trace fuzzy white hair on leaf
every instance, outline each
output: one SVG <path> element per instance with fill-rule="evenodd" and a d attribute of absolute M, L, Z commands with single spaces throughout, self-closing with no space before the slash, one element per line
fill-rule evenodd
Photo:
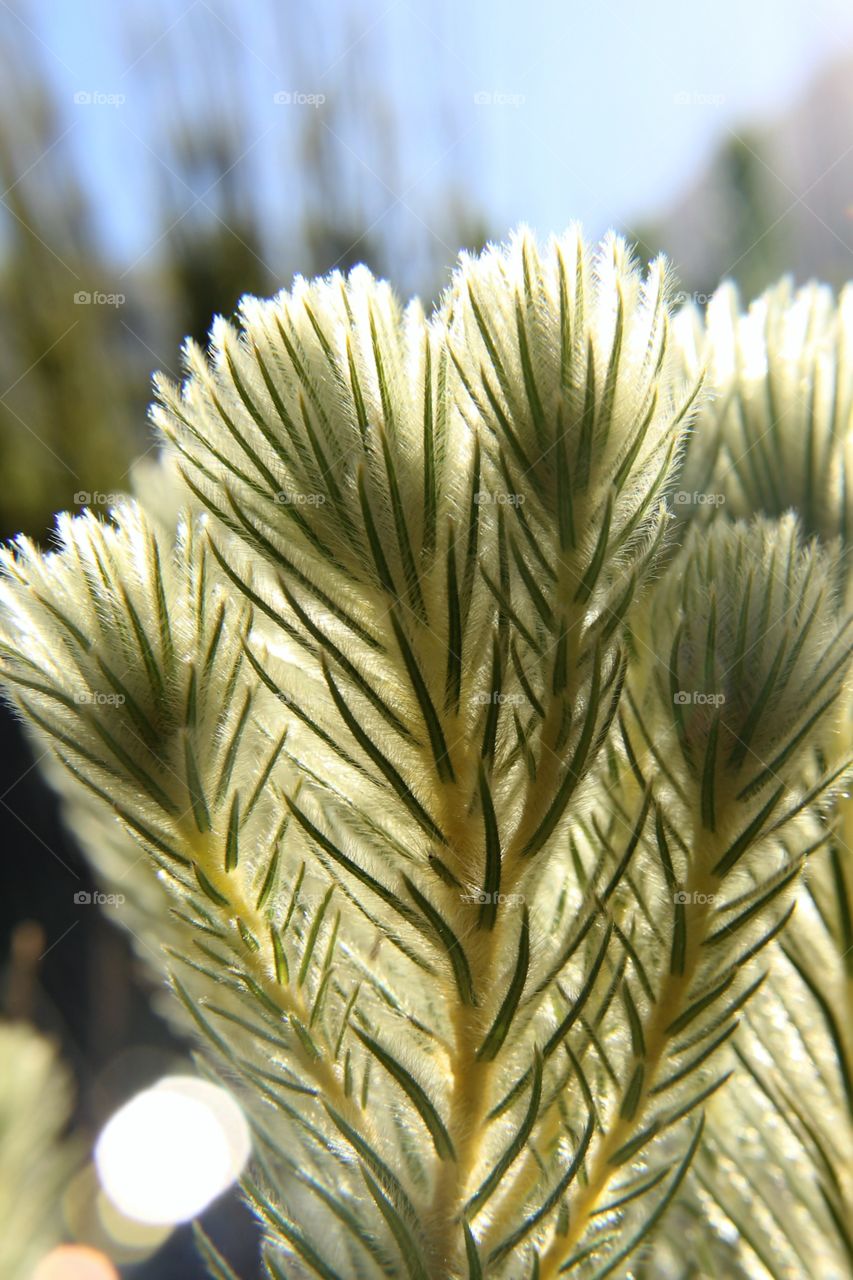
<path fill-rule="evenodd" d="M 435 312 L 404 305 L 365 269 L 295 284 L 271 300 L 243 298 L 236 320 L 215 320 L 208 352 L 188 342 L 183 385 L 160 379 L 154 416 L 164 452 L 107 519 L 60 517 L 54 551 L 20 540 L 4 553 L 0 600 L 2 679 L 33 733 L 55 753 L 51 773 L 106 885 L 127 884 L 129 925 L 156 953 L 175 1017 L 197 1035 L 209 1062 L 239 1093 L 252 1120 L 256 1152 L 243 1188 L 263 1224 L 268 1275 L 463 1280 L 625 1274 L 669 1211 L 690 1204 L 713 1137 L 704 1119 L 731 1071 L 737 1017 L 761 986 L 760 960 L 786 926 L 796 879 L 846 773 L 830 734 L 845 692 L 851 628 L 840 607 L 838 554 L 805 541 L 794 516 L 673 530 L 670 495 L 692 466 L 691 424 L 714 435 L 702 458 L 734 457 L 737 406 L 756 431 L 769 382 L 791 398 L 812 378 L 822 453 L 811 492 L 838 473 L 837 423 L 826 424 L 829 366 L 847 368 L 841 321 L 822 293 L 777 297 L 744 321 L 721 294 L 704 329 L 697 312 L 673 317 L 673 288 L 663 259 L 643 270 L 619 236 L 593 249 L 576 228 L 541 245 L 527 229 L 460 262 Z M 198 1237 L 214 1274 L 228 1274 L 210 1241 Z"/>

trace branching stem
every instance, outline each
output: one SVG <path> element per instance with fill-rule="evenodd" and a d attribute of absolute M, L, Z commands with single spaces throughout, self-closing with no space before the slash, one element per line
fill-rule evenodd
<path fill-rule="evenodd" d="M 667 973 L 658 998 L 650 1011 L 644 1031 L 645 1051 L 644 1058 L 645 1072 L 642 1092 L 634 1114 L 628 1119 L 620 1116 L 600 1141 L 587 1166 L 587 1177 L 570 1205 L 569 1227 L 566 1234 L 554 1236 L 543 1257 L 540 1272 L 541 1280 L 552 1280 L 581 1241 L 591 1218 L 617 1169 L 610 1162 L 612 1156 L 641 1131 L 656 1081 L 670 1041 L 669 1028 L 688 1006 L 691 988 L 700 968 L 703 942 L 709 931 L 709 922 L 719 882 L 707 869 L 715 863 L 718 841 L 710 842 L 702 835 L 702 858 L 698 859 L 685 887 L 688 898 L 685 907 L 687 932 L 683 973 Z"/>

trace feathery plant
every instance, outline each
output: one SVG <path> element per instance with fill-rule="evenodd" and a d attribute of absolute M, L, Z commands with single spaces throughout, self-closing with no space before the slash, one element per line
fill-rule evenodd
<path fill-rule="evenodd" d="M 826 838 L 827 813 L 847 769 L 834 735 L 849 662 L 851 625 L 842 611 L 838 546 L 804 541 L 795 518 L 700 522 L 671 545 L 666 495 L 694 461 L 684 442 L 694 412 L 710 413 L 697 352 L 674 340 L 665 264 L 641 272 L 617 237 L 592 252 L 575 231 L 540 248 L 526 232 L 461 264 L 431 318 L 362 270 L 296 285 L 270 302 L 244 298 L 237 325 L 216 321 L 209 354 L 188 343 L 184 386 L 161 381 L 155 419 L 164 441 L 161 477 L 101 520 L 59 517 L 57 549 L 44 555 L 22 538 L 4 555 L 3 679 L 28 722 L 61 762 L 66 791 L 106 878 L 124 873 L 140 926 L 159 939 L 174 1001 L 218 1071 L 240 1091 L 255 1131 L 255 1160 L 244 1190 L 263 1222 L 269 1276 L 457 1278 L 625 1275 L 666 1214 L 689 1204 L 688 1170 L 704 1168 L 710 1116 L 737 1061 L 738 1018 L 762 999 L 762 963 L 789 918 L 801 864 Z M 230 1273 L 205 1241 L 213 1274 Z"/>
<path fill-rule="evenodd" d="M 845 1277 L 853 1267 L 853 1181 L 853 1008 L 850 997 L 853 968 L 853 807 L 846 790 L 836 793 L 822 820 L 812 821 L 807 875 L 792 924 L 772 947 L 762 994 L 748 1010 L 736 1042 L 739 1069 L 729 1090 L 711 1107 L 708 1139 L 694 1170 L 690 1209 L 704 1218 L 703 1243 L 712 1253 L 723 1241 L 728 1273 L 741 1276 Z M 690 368 L 702 361 L 712 368 L 717 397 L 704 405 L 697 423 L 686 470 L 694 480 L 704 470 L 707 487 L 718 500 L 708 506 L 720 521 L 747 509 L 775 515 L 796 507 L 807 530 L 839 547 L 837 589 L 849 601 L 850 489 L 848 479 L 853 378 L 850 286 L 843 290 L 836 306 L 829 290 L 812 284 L 795 292 L 785 279 L 740 315 L 735 290 L 724 285 L 709 302 L 706 321 L 691 307 L 676 319 Z M 853 743 L 849 691 L 837 733 L 813 765 L 812 775 L 829 760 L 841 764 Z M 671 1254 L 679 1237 L 688 1254 L 698 1235 L 694 1230 L 666 1241 Z"/>
<path fill-rule="evenodd" d="M 715 396 L 706 402 L 692 438 L 685 472 L 700 491 L 718 489 L 728 512 L 743 516 L 762 511 L 777 517 L 794 508 L 807 533 L 848 542 L 850 534 L 851 501 L 849 420 L 853 406 L 853 287 L 847 285 L 836 302 L 829 288 L 813 284 L 794 291 L 789 279 L 782 280 L 741 313 L 736 287 L 726 283 L 710 299 L 705 317 L 693 306 L 684 308 L 675 321 L 687 368 L 705 368 Z"/>

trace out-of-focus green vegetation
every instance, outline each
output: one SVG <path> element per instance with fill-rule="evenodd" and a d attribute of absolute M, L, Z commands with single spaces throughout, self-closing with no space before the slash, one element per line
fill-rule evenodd
<path fill-rule="evenodd" d="M 145 247 L 132 262 L 116 256 L 81 147 L 80 113 L 37 31 L 51 5 L 36 0 L 14 0 L 0 7 L 0 477 L 0 538 L 23 530 L 43 539 L 57 510 L 75 506 L 75 494 L 104 496 L 126 486 L 129 461 L 152 445 L 146 418 L 151 372 L 160 367 L 177 374 L 176 353 L 186 333 L 204 342 L 214 313 L 232 313 L 242 293 L 272 294 L 298 272 L 310 277 L 365 260 L 372 270 L 428 298 L 438 293 L 458 247 L 480 248 L 491 228 L 472 197 L 468 176 L 447 162 L 459 123 L 434 112 L 436 154 L 443 178 L 434 207 L 426 211 L 407 190 L 400 86 L 394 86 L 376 40 L 360 38 L 380 26 L 368 0 L 340 0 L 333 10 L 289 0 L 262 0 L 241 10 L 239 0 L 214 0 L 185 9 L 166 0 L 128 0 L 113 12 L 116 61 L 135 106 L 132 132 L 116 119 L 105 126 L 131 147 L 146 198 Z M 663 250 L 672 260 L 685 294 L 702 303 L 724 276 L 735 279 L 748 300 L 788 270 L 839 285 L 849 274 L 848 162 L 824 163 L 839 140 L 816 143 L 848 116 L 849 68 L 841 64 L 820 78 L 790 116 L 775 123 L 728 131 L 707 167 L 673 208 L 633 230 L 645 258 Z M 273 108 L 274 83 L 325 90 L 321 108 Z M 124 295 L 122 306 L 81 305 L 74 296 L 97 291 Z M 329 37 L 340 26 L 345 56 L 336 56 Z M 258 27 L 269 32 L 258 63 Z M 265 99 L 266 118 L 258 120 L 258 95 Z M 574 213 L 567 193 L 565 224 Z"/>
<path fill-rule="evenodd" d="M 186 333 L 204 342 L 213 314 L 232 312 L 242 293 L 272 294 L 298 271 L 308 276 L 366 261 L 378 273 L 391 275 L 392 259 L 414 260 L 412 246 L 401 244 L 393 213 L 396 142 L 393 113 L 384 95 L 382 69 L 359 49 L 340 63 L 322 109 L 277 113 L 275 133 L 259 141 L 243 108 L 248 74 L 240 31 L 217 21 L 205 5 L 194 18 L 192 74 L 188 76 L 181 46 L 188 33 L 173 31 L 169 8 L 130 3 L 116 14 L 129 65 L 155 42 L 134 76 L 134 93 L 145 98 L 148 135 L 139 141 L 154 211 L 148 252 L 136 263 L 116 261 L 107 244 L 81 155 L 66 138 L 72 106 L 59 91 L 25 4 L 26 23 L 5 22 L 0 50 L 0 438 L 0 538 L 23 531 L 42 539 L 51 527 L 53 511 L 92 503 L 105 509 L 110 494 L 127 486 L 127 467 L 152 441 L 145 419 L 152 371 L 171 363 Z M 316 84 L 318 66 L 323 66 L 323 11 L 264 0 L 278 42 L 265 53 L 285 84 Z M 441 236 L 425 234 L 416 251 L 419 292 L 436 294 L 450 253 L 441 245 L 480 247 L 486 227 L 463 190 L 448 189 L 443 200 Z M 359 155 L 375 159 L 380 182 L 363 183 L 348 140 L 359 137 Z M 242 160 L 257 147 L 267 180 L 262 187 L 247 181 Z M 120 306 L 85 304 L 79 295 L 120 294 Z M 269 209 L 288 208 L 288 226 L 271 230 Z M 286 161 L 282 159 L 282 133 L 289 133 Z"/>
<path fill-rule="evenodd" d="M 107 489 L 125 471 L 133 439 L 132 422 L 139 412 L 140 361 L 111 309 L 75 303 L 76 293 L 102 287 L 108 275 L 94 230 L 85 192 L 74 169 L 59 157 L 50 167 L 26 166 L 56 143 L 63 128 L 55 105 L 45 85 L 7 51 L 0 65 L 0 185 L 3 191 L 0 267 L 0 454 L 0 527 L 6 536 L 22 528 L 38 534 L 45 527 L 53 507 L 67 505 L 75 492 L 84 489 Z"/>
<path fill-rule="evenodd" d="M 636 230 L 646 258 L 663 250 L 674 264 L 685 297 L 703 304 L 724 278 L 734 280 L 744 301 L 753 299 L 787 273 L 799 284 L 818 279 L 839 289 L 850 279 L 853 248 L 853 206 L 850 199 L 853 163 L 849 139 L 853 105 L 853 63 L 849 56 L 823 69 L 787 111 L 773 118 L 721 126 L 718 145 L 699 175 L 674 204 Z"/>
<path fill-rule="evenodd" d="M 686 197 L 676 216 L 671 210 L 657 222 L 640 228 L 638 236 L 647 260 L 662 252 L 675 257 L 678 274 L 687 294 L 702 305 L 724 278 L 736 279 L 743 297 L 751 300 L 789 269 L 793 260 L 788 225 L 779 213 L 772 174 L 764 157 L 765 139 L 751 131 L 743 136 L 730 136 L 718 149 L 701 181 Z"/>

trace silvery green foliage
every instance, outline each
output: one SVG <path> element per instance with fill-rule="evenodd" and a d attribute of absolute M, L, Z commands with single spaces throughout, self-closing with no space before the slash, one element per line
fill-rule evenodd
<path fill-rule="evenodd" d="M 266 1228 L 265 1260 L 271 1277 L 542 1278 L 623 1274 L 678 1195 L 702 1141 L 704 1108 L 727 1078 L 734 1021 L 758 984 L 755 961 L 785 924 L 789 891 L 840 765 L 814 769 L 842 691 L 850 640 L 835 597 L 836 562 L 800 539 L 794 519 L 695 533 L 650 592 L 668 520 L 665 502 L 698 389 L 671 339 L 666 270 L 657 262 L 644 278 L 615 237 L 593 255 L 574 231 L 540 249 L 527 233 L 460 264 L 439 309 L 429 319 L 360 269 L 242 305 L 239 324 L 215 323 L 209 357 L 190 343 L 184 387 L 161 382 L 157 414 L 170 476 L 180 475 L 186 507 L 173 529 L 167 501 L 119 505 L 109 521 L 59 518 L 57 551 L 44 555 L 22 539 L 6 555 L 2 590 L 4 678 L 24 715 L 64 765 L 72 791 L 115 825 L 110 867 L 139 862 L 125 879 L 148 937 L 159 933 L 172 990 L 216 1066 L 240 1091 L 256 1132 L 254 1169 L 244 1185 Z"/>
<path fill-rule="evenodd" d="M 61 1240 L 63 1229 L 60 1198 L 80 1155 L 66 1136 L 71 1110 L 71 1084 L 52 1044 L 25 1024 L 0 1022 L 0 1272 L 5 1280 L 30 1280 L 37 1262 Z"/>
<path fill-rule="evenodd" d="M 723 1242 L 728 1273 L 751 1276 L 846 1277 L 853 1267 L 853 1016 L 849 997 L 853 955 L 853 807 L 846 789 L 836 794 L 823 822 L 814 823 L 803 847 L 810 853 L 805 881 L 791 926 L 767 951 L 767 974 L 760 998 L 751 1004 L 736 1042 L 740 1067 L 724 1097 L 711 1104 L 704 1148 L 691 1176 L 695 1201 L 682 1194 L 684 1211 L 704 1215 L 715 1227 L 704 1243 Z M 700 359 L 707 361 L 709 391 L 689 451 L 693 480 L 728 501 L 706 507 L 721 521 L 746 507 L 775 514 L 793 505 L 812 531 L 842 547 L 835 581 L 849 602 L 850 493 L 848 480 L 853 384 L 851 294 L 847 286 L 836 305 L 829 290 L 813 284 L 796 292 L 784 280 L 740 316 L 734 289 L 721 287 L 708 306 L 706 322 L 693 307 L 678 316 L 679 340 L 690 368 Z M 813 766 L 811 776 L 831 761 L 839 768 L 852 754 L 850 689 L 835 734 Z M 674 1230 L 666 1246 L 686 1263 L 693 1245 Z M 697 506 L 682 511 L 695 519 Z"/>
<path fill-rule="evenodd" d="M 790 892 L 805 856 L 824 840 L 815 830 L 814 800 L 844 772 L 837 766 L 814 778 L 809 757 L 817 742 L 828 746 L 837 716 L 833 712 L 815 738 L 815 714 L 825 690 L 828 714 L 839 702 L 839 673 L 848 663 L 850 627 L 838 624 L 820 553 L 799 543 L 794 518 L 779 523 L 757 521 L 750 526 L 718 522 L 707 532 L 689 531 L 685 544 L 634 619 L 631 638 L 636 651 L 618 718 L 619 732 L 605 752 L 600 794 L 590 819 L 579 823 L 575 838 L 585 866 L 602 840 L 632 820 L 629 794 L 655 796 L 654 831 L 645 857 L 635 855 L 611 901 L 615 919 L 629 921 L 631 946 L 642 960 L 645 977 L 634 976 L 633 1004 L 644 1012 L 648 985 L 654 990 L 658 1019 L 643 1019 L 643 1040 L 633 1044 L 636 1078 L 644 1081 L 657 1055 L 663 1066 L 650 1091 L 646 1127 L 659 1132 L 695 1098 L 709 1099 L 711 1117 L 727 1117 L 733 1085 L 712 1096 L 736 1063 L 735 1033 L 754 992 L 762 986 L 765 955 L 793 913 Z M 715 1241 L 708 1225 L 716 1220 L 697 1195 L 701 1174 L 721 1134 L 712 1124 L 697 1155 L 691 1193 L 679 1192 L 671 1230 L 664 1225 L 651 1274 L 680 1275 L 667 1258 L 696 1262 L 705 1254 L 707 1273 L 735 1274 L 724 1228 Z M 675 999 L 684 1010 L 667 1025 L 663 1010 Z M 819 634 L 822 659 L 816 668 L 808 636 Z M 734 1174 L 727 1170 L 720 1190 L 730 1195 Z M 778 1165 L 767 1165 L 767 1178 L 780 1175 Z"/>
<path fill-rule="evenodd" d="M 695 422 L 685 466 L 684 487 L 692 499 L 698 493 L 717 500 L 703 505 L 712 512 L 725 503 L 729 515 L 744 516 L 759 511 L 779 516 L 792 509 L 798 512 L 807 533 L 849 539 L 853 512 L 850 421 L 853 410 L 853 286 L 845 287 L 837 301 L 828 287 L 811 283 L 795 291 L 789 279 L 783 279 L 742 311 L 736 286 L 724 283 L 710 299 L 704 317 L 692 303 L 680 311 L 674 327 L 687 370 L 704 369 L 708 393 Z"/>

